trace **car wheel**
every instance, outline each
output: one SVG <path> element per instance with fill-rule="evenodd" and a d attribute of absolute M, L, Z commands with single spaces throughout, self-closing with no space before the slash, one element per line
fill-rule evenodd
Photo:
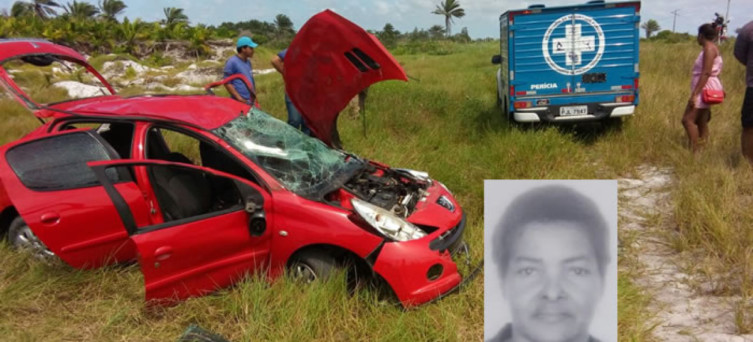
<path fill-rule="evenodd" d="M 308 250 L 298 254 L 295 256 L 290 268 L 294 279 L 309 283 L 313 282 L 319 279 L 326 279 L 332 272 L 336 266 L 336 262 L 335 258 L 325 251 L 319 250 Z"/>
<path fill-rule="evenodd" d="M 57 259 L 56 255 L 46 247 L 46 245 L 35 235 L 27 224 L 23 220 L 20 216 L 11 221 L 7 234 L 7 239 L 12 248 L 30 253 L 36 258 L 45 261 L 51 261 Z"/>

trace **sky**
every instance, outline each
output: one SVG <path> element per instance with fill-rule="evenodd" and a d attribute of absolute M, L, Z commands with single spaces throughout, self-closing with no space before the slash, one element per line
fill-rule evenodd
<path fill-rule="evenodd" d="M 124 0 L 128 7 L 120 17 L 139 18 L 146 21 L 158 21 L 164 17 L 162 9 L 166 7 L 183 8 L 192 24 L 202 23 L 214 26 L 226 21 L 234 22 L 254 19 L 271 22 L 278 13 L 289 16 L 297 29 L 311 16 L 327 8 L 332 9 L 365 29 L 380 30 L 389 22 L 400 32 L 411 31 L 415 28 L 426 29 L 434 25 L 444 25 L 444 17 L 431 13 L 442 0 L 252 0 Z M 641 21 L 656 20 L 662 29 L 673 29 L 673 11 L 678 10 L 675 31 L 695 33 L 699 24 L 712 21 L 714 11 L 724 15 L 730 2 L 730 34 L 753 18 L 753 0 L 643 0 L 641 11 Z M 532 4 L 544 4 L 548 6 L 559 6 L 583 3 L 587 0 L 458 0 L 466 15 L 461 18 L 455 18 L 452 33 L 458 33 L 465 26 L 472 38 L 498 37 L 498 17 L 505 11 L 525 8 Z M 0 0 L 0 9 L 10 9 L 14 0 Z M 68 0 L 55 0 L 61 3 L 73 2 Z M 81 0 L 96 4 L 97 0 Z"/>

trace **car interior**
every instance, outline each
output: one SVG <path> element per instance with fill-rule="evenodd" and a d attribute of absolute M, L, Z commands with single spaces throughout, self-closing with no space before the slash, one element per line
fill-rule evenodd
<path fill-rule="evenodd" d="M 185 167 L 166 165 L 152 165 L 147 167 L 150 182 L 153 186 L 165 222 L 183 219 L 208 214 L 242 204 L 238 188 L 231 179 L 212 175 L 208 173 Z M 249 172 L 228 156 L 212 145 L 180 132 L 154 126 L 147 132 L 146 147 L 146 158 L 186 164 L 203 166 L 253 180 Z M 134 129 L 134 124 L 125 122 L 110 122 L 104 123 L 79 122 L 63 126 L 61 130 L 85 128 L 91 128 L 90 132 L 100 136 L 112 159 L 127 159 L 131 158 Z M 198 157 L 194 162 L 179 150 Z M 128 168 L 127 172 L 133 175 L 133 170 Z"/>

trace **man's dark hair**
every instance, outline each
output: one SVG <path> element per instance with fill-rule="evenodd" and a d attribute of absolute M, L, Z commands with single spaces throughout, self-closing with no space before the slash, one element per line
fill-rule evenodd
<path fill-rule="evenodd" d="M 246 45 L 238 47 L 237 47 L 236 51 L 238 52 L 236 53 L 240 53 Z"/>
<path fill-rule="evenodd" d="M 705 39 L 710 41 L 714 41 L 717 37 L 717 31 L 716 26 L 718 26 L 714 23 L 706 23 L 701 25 L 698 29 L 698 34 L 704 38 Z"/>
<path fill-rule="evenodd" d="M 509 264 L 510 253 L 523 231 L 530 223 L 563 222 L 575 223 L 578 228 L 584 230 L 589 239 L 595 253 L 600 274 L 604 276 L 606 265 L 610 262 L 609 249 L 609 233 L 606 222 L 595 203 L 589 198 L 571 188 L 559 185 L 551 185 L 533 189 L 515 198 L 508 207 L 499 226 L 494 230 L 492 238 L 492 251 L 494 260 L 498 263 L 501 277 L 505 275 Z"/>

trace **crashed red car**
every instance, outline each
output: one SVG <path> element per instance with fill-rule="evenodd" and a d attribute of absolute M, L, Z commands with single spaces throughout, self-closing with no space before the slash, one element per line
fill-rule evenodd
<path fill-rule="evenodd" d="M 47 104 L 35 103 L 13 80 L 4 67 L 0 67 L 2 85 L 41 120 L 43 125 L 19 140 L 0 147 L 0 227 L 12 246 L 28 249 L 40 257 L 58 258 L 75 268 L 90 268 L 137 259 L 144 276 L 146 300 L 177 300 L 204 294 L 229 285 L 250 273 L 265 272 L 271 280 L 287 269 L 308 280 L 327 275 L 331 269 L 347 261 L 365 266 L 371 274 L 387 283 L 405 307 L 434 300 L 460 286 L 462 278 L 452 256 L 467 248 L 462 238 L 465 226 L 464 212 L 446 187 L 423 172 L 393 168 L 334 149 L 247 104 L 214 95 L 119 96 L 83 56 L 69 48 L 41 40 L 1 40 L 0 63 L 18 59 L 37 65 L 47 65 L 54 60 L 82 65 L 105 85 L 111 95 Z M 326 10 L 313 18 L 300 30 L 304 33 L 326 31 L 338 41 L 318 42 L 314 34 L 304 47 L 297 38 L 289 48 L 289 58 L 306 58 L 310 61 L 285 76 L 289 93 L 321 140 L 327 141 L 338 111 L 362 88 L 385 79 L 406 79 L 403 70 L 372 36 L 340 16 Z M 333 54 L 317 55 L 324 47 Z"/>

